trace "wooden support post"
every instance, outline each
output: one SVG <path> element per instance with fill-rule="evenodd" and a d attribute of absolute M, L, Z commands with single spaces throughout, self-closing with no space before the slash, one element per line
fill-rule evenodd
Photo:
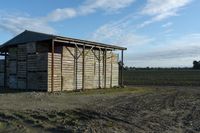
<path fill-rule="evenodd" d="M 85 88 L 85 45 L 83 45 L 83 49 L 82 54 L 83 58 L 81 59 L 83 59 L 82 64 L 82 90 L 86 89 Z"/>
<path fill-rule="evenodd" d="M 112 81 L 113 69 L 113 54 L 111 50 L 111 69 L 110 82 L 110 88 L 112 88 Z"/>
<path fill-rule="evenodd" d="M 121 87 L 124 87 L 123 79 L 123 75 L 124 65 L 124 50 L 122 50 L 121 53 Z"/>
<path fill-rule="evenodd" d="M 51 66 L 51 92 L 55 91 L 54 90 L 54 48 L 55 48 L 54 44 L 54 40 L 52 40 L 52 48 L 51 53 L 52 51 L 51 56 L 52 56 L 51 61 L 52 59 Z"/>
<path fill-rule="evenodd" d="M 77 91 L 78 87 L 78 59 L 77 56 L 78 58 L 78 53 L 77 52 L 78 48 L 76 46 L 75 51 L 75 88 Z"/>
<path fill-rule="evenodd" d="M 99 61 L 98 59 L 99 65 L 99 88 L 101 88 L 101 49 L 99 49 Z"/>
<path fill-rule="evenodd" d="M 28 92 L 28 52 L 26 52 L 26 89 Z M 39 87 L 38 89 L 40 89 Z"/>
<path fill-rule="evenodd" d="M 104 59 L 104 63 L 105 61 L 104 66 L 105 66 L 104 69 L 104 86 L 106 89 L 106 79 L 107 75 L 106 77 L 107 71 L 106 73 L 107 63 L 107 49 L 105 49 L 104 53 L 105 51 L 104 56 L 105 56 Z"/>
<path fill-rule="evenodd" d="M 62 45 L 61 56 L 61 91 L 63 91 L 63 47 Z"/>
<path fill-rule="evenodd" d="M 4 89 L 6 89 L 7 85 L 7 53 L 5 52 L 4 65 Z"/>

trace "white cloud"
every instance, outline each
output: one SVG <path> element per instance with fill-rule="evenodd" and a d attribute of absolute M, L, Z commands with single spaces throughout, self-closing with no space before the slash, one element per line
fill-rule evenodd
<path fill-rule="evenodd" d="M 87 14 L 96 12 L 96 10 L 102 10 L 108 12 L 116 12 L 123 8 L 124 8 L 128 6 L 134 2 L 136 0 L 88 0 L 81 6 L 80 6 L 79 10 L 81 15 L 82 14 Z"/>
<path fill-rule="evenodd" d="M 169 67 L 188 66 L 192 65 L 192 61 L 195 60 L 200 59 L 199 50 L 200 52 L 200 34 L 198 33 L 186 35 L 178 38 L 174 38 L 171 35 L 169 38 L 164 38 L 170 33 L 174 30 L 170 27 L 174 24 L 172 22 L 168 22 L 162 25 L 164 31 L 160 37 L 164 37 L 163 41 L 156 38 L 148 37 L 150 36 L 141 35 L 137 34 L 135 28 L 134 21 L 136 21 L 132 14 L 121 19 L 121 20 L 106 24 L 98 28 L 94 33 L 92 37 L 93 40 L 108 43 L 112 42 L 121 46 L 127 47 L 129 49 L 125 53 L 125 60 L 126 65 L 141 67 L 151 66 L 154 67 Z"/>
<path fill-rule="evenodd" d="M 156 46 L 155 45 L 153 49 L 144 52 L 128 54 L 127 56 L 128 64 L 130 65 L 144 67 L 149 66 L 158 67 L 162 67 L 183 66 L 190 66 L 189 64 L 193 65 L 192 64 L 192 61 L 195 60 L 199 60 L 200 58 L 200 53 L 199 55 L 200 47 L 200 34 L 190 34 L 179 38 L 177 38 L 164 44 Z"/>
<path fill-rule="evenodd" d="M 148 38 L 148 37 L 136 34 L 132 31 L 131 26 L 128 24 L 125 23 L 128 21 L 124 21 L 120 20 L 119 22 L 115 22 L 107 24 L 104 25 L 100 27 L 95 31 L 90 39 L 96 41 L 98 41 L 108 43 L 112 43 L 117 45 L 118 44 L 123 45 L 125 47 L 130 47 L 128 48 L 135 46 L 141 45 L 149 43 L 155 39 L 151 38 Z"/>
<path fill-rule="evenodd" d="M 141 13 L 146 15 L 155 16 L 159 16 L 165 14 L 176 14 L 178 10 L 186 5 L 192 1 L 190 0 L 148 0 L 147 3 L 147 4 L 143 9 Z"/>
<path fill-rule="evenodd" d="M 52 27 L 48 25 L 49 24 L 41 19 L 37 18 L 30 18 L 26 16 L 7 15 L 3 15 L 1 16 L 0 14 L 0 28 L 6 31 L 8 31 L 14 34 L 15 35 L 25 30 L 25 29 L 37 31 L 41 32 L 54 33 L 55 33 L 55 31 Z"/>
<path fill-rule="evenodd" d="M 61 21 L 79 16 L 95 13 L 97 10 L 101 10 L 105 12 L 117 12 L 121 9 L 126 7 L 133 3 L 136 0 L 86 0 L 84 3 L 76 8 L 63 8 L 61 9 L 59 8 L 53 11 L 46 16 L 36 17 L 32 17 L 24 15 L 14 14 L 10 14 L 6 15 L 4 14 L 0 14 L 0 28 L 10 32 L 14 34 L 17 34 L 21 32 L 26 29 L 30 30 L 39 31 L 50 33 L 55 33 L 56 30 L 50 26 L 49 22 L 56 22 Z"/>
<path fill-rule="evenodd" d="M 168 22 L 162 25 L 163 28 L 168 28 L 172 26 L 174 24 L 172 22 Z"/>
<path fill-rule="evenodd" d="M 146 6 L 142 9 L 141 14 L 144 15 L 150 16 L 152 17 L 151 19 L 144 22 L 137 27 L 140 28 L 141 28 L 152 23 L 163 20 L 169 17 L 176 16 L 178 15 L 178 11 L 193 1 L 191 0 L 148 0 Z"/>
<path fill-rule="evenodd" d="M 75 17 L 77 15 L 77 11 L 75 9 L 71 8 L 67 8 L 59 9 L 60 8 L 57 9 L 52 12 L 46 17 L 43 19 L 46 21 L 54 21 L 52 22 L 60 21 L 71 18 Z"/>

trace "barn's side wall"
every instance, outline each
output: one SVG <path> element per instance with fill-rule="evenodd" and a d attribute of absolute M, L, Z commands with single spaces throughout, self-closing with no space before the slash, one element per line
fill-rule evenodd
<path fill-rule="evenodd" d="M 111 51 L 106 51 L 102 49 L 87 47 L 85 49 L 85 54 L 84 66 L 83 63 L 83 47 L 76 47 L 73 45 L 64 46 L 61 44 L 55 43 L 54 58 L 54 82 L 53 91 L 66 91 L 79 89 L 111 88 L 109 87 L 119 86 L 118 76 L 119 72 L 118 60 L 118 56 Z M 32 90 L 52 91 L 52 62 L 51 41 L 47 42 L 35 42 L 26 44 L 22 44 L 8 49 L 8 58 L 7 65 L 8 67 L 7 72 L 7 87 L 11 89 Z M 3 80 L 1 80 L 0 85 L 4 86 L 3 85 Z M 83 68 L 85 68 L 84 71 L 84 78 L 83 76 Z M 0 74 L 4 75 L 0 69 Z M 85 83 L 83 85 L 83 78 Z"/>
<path fill-rule="evenodd" d="M 54 84 L 53 91 L 67 91 L 74 90 L 79 89 L 77 90 L 83 89 L 83 49 L 82 47 L 78 47 L 78 48 L 73 45 L 69 46 L 62 46 L 55 45 L 54 62 Z M 84 77 L 84 89 L 106 88 L 114 87 L 115 86 L 119 86 L 118 79 L 118 56 L 112 52 L 111 51 L 107 51 L 105 56 L 105 51 L 97 49 L 91 49 L 90 47 L 86 47 L 85 50 Z M 48 91 L 52 91 L 52 83 L 51 76 L 52 78 L 51 72 L 52 68 L 52 54 L 50 51 L 48 54 Z"/>
<path fill-rule="evenodd" d="M 4 64 L 5 62 L 3 58 L 1 61 L 0 59 L 0 88 L 3 88 L 4 86 Z"/>
<path fill-rule="evenodd" d="M 33 42 L 34 43 L 22 44 L 14 47 L 10 47 L 8 50 L 8 68 L 7 75 L 8 73 L 7 79 L 8 77 L 7 83 L 7 87 L 11 89 L 24 90 L 34 90 L 47 91 L 47 63 L 48 51 L 48 47 L 40 45 L 40 44 Z"/>

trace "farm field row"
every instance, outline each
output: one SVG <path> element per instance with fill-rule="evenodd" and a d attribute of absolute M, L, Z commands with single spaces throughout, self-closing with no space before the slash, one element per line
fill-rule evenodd
<path fill-rule="evenodd" d="M 124 84 L 127 85 L 166 85 L 185 86 L 200 86 L 200 70 L 128 70 L 124 71 Z"/>

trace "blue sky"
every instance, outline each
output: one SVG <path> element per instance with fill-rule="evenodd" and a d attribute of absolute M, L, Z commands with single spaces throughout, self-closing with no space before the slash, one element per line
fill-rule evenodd
<path fill-rule="evenodd" d="M 12 0 L 1 0 L 0 9 L 0 43 L 6 42 L 8 40 L 26 29 L 41 32 L 57 34 L 65 36 L 102 42 L 123 46 L 129 48 L 125 53 L 125 65 L 140 67 L 179 67 L 192 66 L 192 60 L 200 60 L 200 19 L 199 15 L 200 11 L 200 0 L 75 0 L 71 1 L 61 0 L 54 1 L 46 0 L 18 0 L 17 2 Z"/>

